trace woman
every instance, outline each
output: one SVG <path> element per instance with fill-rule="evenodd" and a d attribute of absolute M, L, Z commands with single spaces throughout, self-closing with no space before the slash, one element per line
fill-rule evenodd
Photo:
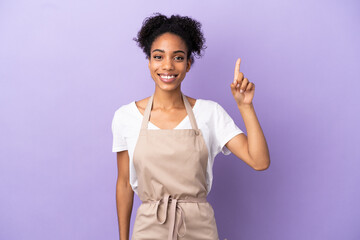
<path fill-rule="evenodd" d="M 254 110 L 252 103 L 255 87 L 240 71 L 240 58 L 236 62 L 234 80 L 230 85 L 231 91 L 246 126 L 248 137 L 241 131 L 223 108 L 213 100 L 197 99 L 186 96 L 181 92 L 181 84 L 194 62 L 194 55 L 201 56 L 205 40 L 201 31 L 201 24 L 192 18 L 173 15 L 169 18 L 158 13 L 146 19 L 135 40 L 145 53 L 149 61 L 149 69 L 155 84 L 155 91 L 150 97 L 121 106 L 115 113 L 112 124 L 113 138 L 113 152 L 117 152 L 118 176 L 116 195 L 120 235 L 120 240 L 129 239 L 129 227 L 133 201 L 134 190 L 142 202 L 137 211 L 132 237 L 133 240 L 150 239 L 181 239 L 186 240 L 201 239 L 218 240 L 218 233 L 213 208 L 206 199 L 212 185 L 212 167 L 214 158 L 220 151 L 226 155 L 232 153 L 256 170 L 263 170 L 269 167 L 270 160 L 267 144 Z"/>

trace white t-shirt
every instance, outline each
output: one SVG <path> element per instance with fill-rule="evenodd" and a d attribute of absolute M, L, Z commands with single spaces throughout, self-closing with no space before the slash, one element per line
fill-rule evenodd
<path fill-rule="evenodd" d="M 222 106 L 215 101 L 202 99 L 197 99 L 193 107 L 193 111 L 198 127 L 201 131 L 208 149 L 207 180 L 207 193 L 209 193 L 211 189 L 213 177 L 212 169 L 215 157 L 220 151 L 225 155 L 229 155 L 231 152 L 225 145 L 228 141 L 238 134 L 244 133 L 233 121 L 233 120 Z M 143 116 L 137 107 L 134 100 L 128 104 L 123 105 L 115 111 L 112 122 L 113 143 L 112 152 L 119 152 L 124 150 L 128 150 L 129 158 L 129 165 L 130 183 L 133 190 L 138 195 L 137 188 L 138 182 L 135 168 L 133 164 L 133 154 L 134 150 L 140 130 Z M 174 128 L 177 129 L 192 129 L 188 115 Z M 148 125 L 148 129 L 160 129 L 149 121 Z"/>

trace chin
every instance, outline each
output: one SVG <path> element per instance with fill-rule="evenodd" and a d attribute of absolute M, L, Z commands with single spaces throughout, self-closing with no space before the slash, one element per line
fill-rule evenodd
<path fill-rule="evenodd" d="M 162 90 L 165 91 L 172 91 L 180 87 L 180 84 L 178 84 L 174 85 L 176 84 L 169 85 L 171 84 L 166 84 L 161 82 L 160 84 L 157 84 L 157 87 Z"/>

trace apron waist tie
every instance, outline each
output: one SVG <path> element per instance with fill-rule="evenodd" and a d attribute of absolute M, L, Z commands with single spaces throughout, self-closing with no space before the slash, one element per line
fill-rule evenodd
<path fill-rule="evenodd" d="M 143 203 L 156 203 L 156 217 L 157 221 L 161 224 L 164 224 L 167 218 L 168 210 L 168 203 L 170 200 L 170 204 L 169 221 L 170 221 L 169 228 L 168 240 L 177 240 L 177 234 L 180 238 L 181 237 L 185 236 L 186 232 L 185 216 L 183 216 L 184 214 L 183 210 L 180 205 L 176 204 L 179 202 L 187 202 L 194 203 L 203 202 L 207 202 L 207 201 L 206 197 L 198 198 L 190 197 L 186 199 L 176 199 L 171 196 L 172 195 L 166 194 L 165 194 L 163 198 L 158 200 L 151 200 L 143 201 Z M 165 203 L 164 210 L 164 216 L 165 214 L 164 220 L 160 221 L 158 217 L 158 208 L 161 201 Z M 180 218 L 176 226 L 175 225 L 176 211 L 179 210 L 180 212 Z M 181 226 L 180 224 L 181 222 L 184 226 L 184 231 L 183 235 L 179 235 L 179 230 Z"/>

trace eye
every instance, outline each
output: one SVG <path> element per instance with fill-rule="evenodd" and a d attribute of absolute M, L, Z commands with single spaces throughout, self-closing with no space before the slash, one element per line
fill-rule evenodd
<path fill-rule="evenodd" d="M 153 57 L 153 58 L 158 60 L 161 59 L 161 56 L 156 55 L 154 56 Z"/>
<path fill-rule="evenodd" d="M 175 59 L 180 61 L 184 60 L 184 57 L 178 56 L 176 57 L 175 58 Z"/>

